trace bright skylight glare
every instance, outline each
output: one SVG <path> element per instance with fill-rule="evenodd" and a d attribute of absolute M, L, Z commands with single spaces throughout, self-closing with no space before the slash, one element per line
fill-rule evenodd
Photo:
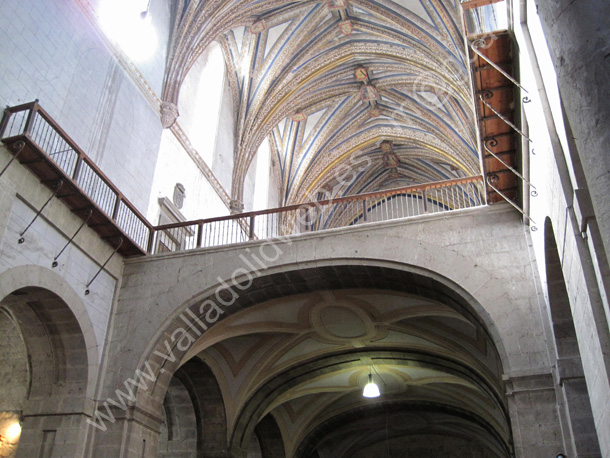
<path fill-rule="evenodd" d="M 150 13 L 143 19 L 141 13 L 147 10 L 149 0 L 102 0 L 99 9 L 99 16 L 101 25 L 108 37 L 119 45 L 128 56 L 138 61 L 151 57 L 157 46 L 157 37 L 150 19 Z"/>
<path fill-rule="evenodd" d="M 507 6 L 505 1 L 500 1 L 500 2 L 466 10 L 466 20 L 468 31 L 469 33 L 478 34 L 487 33 L 499 30 L 506 30 L 508 26 Z"/>

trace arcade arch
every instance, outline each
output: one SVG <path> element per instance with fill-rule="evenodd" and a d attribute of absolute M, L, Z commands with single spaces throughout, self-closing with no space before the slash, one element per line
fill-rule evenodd
<path fill-rule="evenodd" d="M 150 348 L 149 361 L 152 367 L 160 368 L 155 388 L 138 394 L 139 404 L 152 412 L 161 411 L 157 399 L 176 383 L 172 380 L 188 365 L 205 363 L 214 375 L 221 393 L 226 417 L 226 448 L 230 456 L 246 456 L 255 436 L 264 451 L 261 429 L 271 414 L 278 427 L 272 435 L 276 450 L 280 436 L 287 456 L 324 456 L 329 450 L 312 448 L 312 437 L 322 439 L 315 428 L 368 409 L 375 409 L 376 404 L 362 398 L 361 391 L 369 372 L 375 374 L 382 390 L 381 406 L 394 406 L 391 416 L 406 419 L 405 412 L 414 407 L 429 427 L 414 432 L 424 436 L 441 434 L 444 424 L 459 425 L 459 432 L 442 448 L 466 441 L 476 442 L 480 456 L 511 457 L 511 434 L 502 378 L 502 362 L 495 342 L 470 303 L 458 292 L 424 274 L 361 266 L 334 266 L 327 269 L 303 269 L 255 279 L 218 322 L 204 330 L 196 319 L 187 327 L 183 317 L 169 323 L 162 336 L 182 336 L 172 351 L 174 361 L 163 357 L 168 350 L 163 339 Z M 212 309 L 210 297 L 197 299 L 187 307 L 194 315 L 201 318 Z M 390 448 L 404 440 L 400 427 L 385 442 Z M 353 449 L 333 449 L 334 456 L 351 456 Z M 375 442 L 383 430 L 365 435 Z M 184 340 L 188 333 L 201 336 Z M 405 436 L 414 434 L 413 430 L 406 428 Z"/>

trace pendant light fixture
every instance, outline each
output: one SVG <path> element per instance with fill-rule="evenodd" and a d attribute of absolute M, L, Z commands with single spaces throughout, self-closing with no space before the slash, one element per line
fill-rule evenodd
<path fill-rule="evenodd" d="M 365 386 L 363 392 L 363 397 L 372 398 L 379 397 L 380 393 L 379 388 L 377 384 L 373 382 L 371 370 L 371 368 L 369 374 L 368 378 L 368 382 Z"/>

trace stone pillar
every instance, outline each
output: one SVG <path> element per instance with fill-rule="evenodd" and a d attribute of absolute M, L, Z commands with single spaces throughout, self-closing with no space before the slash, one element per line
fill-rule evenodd
<path fill-rule="evenodd" d="M 563 398 L 560 403 L 565 412 L 566 423 L 565 427 L 569 429 L 569 433 L 564 435 L 564 444 L 568 441 L 572 442 L 566 445 L 566 453 L 577 458 L 601 458 L 601 454 L 592 411 L 591 404 L 580 358 L 559 358 L 556 363 L 556 382 L 558 395 Z"/>
<path fill-rule="evenodd" d="M 538 11 L 557 75 L 559 87 L 568 122 L 587 183 L 606 254 L 610 248 L 610 174 L 610 82 L 608 75 L 610 71 L 610 28 L 607 21 L 610 16 L 610 3 L 606 0 L 536 0 Z"/>
<path fill-rule="evenodd" d="M 110 406 L 109 413 L 102 405 L 99 410 L 105 414 L 110 413 L 111 420 L 102 422 L 104 429 L 96 429 L 92 456 L 96 458 L 156 458 L 158 454 L 158 445 L 162 420 L 138 408 L 130 407 L 126 410 Z"/>
<path fill-rule="evenodd" d="M 85 456 L 85 451 L 87 432 L 86 415 L 82 413 L 63 413 L 53 412 L 51 413 L 40 413 L 24 414 L 22 422 L 22 430 L 16 452 L 16 458 L 28 458 L 42 456 L 60 456 L 81 457 Z"/>
<path fill-rule="evenodd" d="M 563 449 L 563 439 L 557 406 L 557 400 L 553 378 L 551 373 L 543 374 L 518 375 L 505 378 L 516 458 L 545 457 L 555 458 L 559 453 L 567 453 Z"/>
<path fill-rule="evenodd" d="M 240 448 L 236 446 L 233 446 L 230 451 L 229 454 L 229 458 L 247 458 L 248 454 L 248 451 Z"/>
<path fill-rule="evenodd" d="M 269 414 L 256 425 L 255 433 L 259 440 L 263 458 L 284 458 L 286 457 L 283 439 L 279 428 L 274 418 Z"/>

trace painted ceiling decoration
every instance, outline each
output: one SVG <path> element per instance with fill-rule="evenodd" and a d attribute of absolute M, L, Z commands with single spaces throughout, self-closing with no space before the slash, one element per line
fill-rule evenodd
<path fill-rule="evenodd" d="M 177 104 L 181 83 L 196 59 L 214 39 L 221 44 L 225 56 L 236 116 L 236 146 L 231 198 L 243 201 L 243 185 L 246 174 L 263 140 L 269 137 L 272 152 L 279 165 L 283 204 L 288 205 L 316 198 L 321 191 L 341 196 L 481 174 L 472 91 L 460 8 L 455 0 L 297 1 L 204 1 L 177 1 L 175 19 L 163 101 Z M 381 145 L 391 142 L 393 148 L 389 166 Z M 357 168 L 347 183 L 338 172 Z"/>

